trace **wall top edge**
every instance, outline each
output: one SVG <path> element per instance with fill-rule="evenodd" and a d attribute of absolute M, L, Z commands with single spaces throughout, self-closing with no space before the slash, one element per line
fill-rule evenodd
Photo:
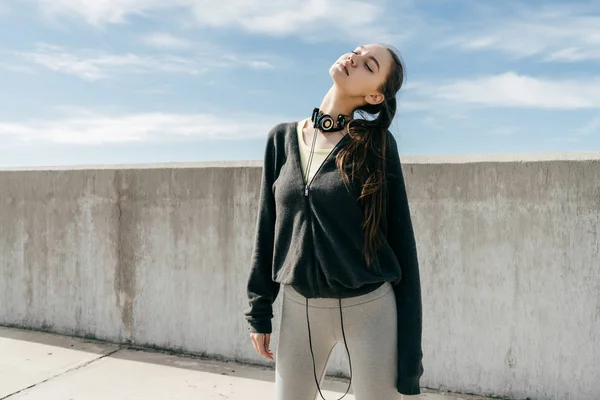
<path fill-rule="evenodd" d="M 400 155 L 402 164 L 456 164 L 479 163 L 507 163 L 530 162 L 575 161 L 600 161 L 600 152 L 566 152 L 544 153 L 514 153 L 492 154 L 468 154 L 446 155 Z M 0 166 L 0 171 L 36 171 L 59 170 L 100 170 L 159 169 L 224 168 L 262 167 L 263 160 L 227 160 L 221 161 L 177 162 L 158 163 L 81 165 L 29 166 Z"/>

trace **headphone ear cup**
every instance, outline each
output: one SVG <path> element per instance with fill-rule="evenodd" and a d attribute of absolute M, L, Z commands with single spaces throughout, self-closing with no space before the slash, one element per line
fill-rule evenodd
<path fill-rule="evenodd" d="M 314 108 L 311 118 L 311 120 L 315 126 L 318 124 L 319 114 L 319 110 L 318 108 Z"/>
<path fill-rule="evenodd" d="M 311 117 L 314 127 L 323 131 L 326 132 L 336 131 L 344 129 L 345 125 L 351 120 L 344 115 L 338 115 L 337 120 L 337 126 L 334 122 L 334 119 L 330 115 L 321 113 L 319 109 L 315 108 Z"/>
<path fill-rule="evenodd" d="M 334 126 L 333 119 L 331 116 L 327 115 L 323 115 L 323 116 L 320 121 L 320 123 L 322 130 L 327 131 L 331 130 Z"/>

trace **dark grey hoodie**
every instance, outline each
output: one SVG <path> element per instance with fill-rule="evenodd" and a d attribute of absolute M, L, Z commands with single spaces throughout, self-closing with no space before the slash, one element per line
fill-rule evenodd
<path fill-rule="evenodd" d="M 335 164 L 335 156 L 349 140 L 349 134 L 343 137 L 321 165 L 309 184 L 305 184 L 301 165 L 296 121 L 277 124 L 269 133 L 265 149 L 255 236 L 247 285 L 249 306 L 243 311 L 252 333 L 272 333 L 273 304 L 280 290 L 280 284 L 289 284 L 306 298 L 345 298 L 365 294 L 375 289 L 385 282 L 391 282 L 396 298 L 398 325 L 398 363 L 397 388 L 400 393 L 408 395 L 420 394 L 419 381 L 423 373 L 421 340 L 422 334 L 422 308 L 419 269 L 414 235 L 396 140 L 389 130 L 387 138 L 387 228 L 383 228 L 386 239 L 373 264 L 368 266 L 362 252 L 362 225 L 364 214 L 357 201 L 361 185 L 355 181 L 346 187 Z"/>

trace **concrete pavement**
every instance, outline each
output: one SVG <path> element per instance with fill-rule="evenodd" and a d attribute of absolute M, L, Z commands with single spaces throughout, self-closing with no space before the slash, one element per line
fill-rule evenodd
<path fill-rule="evenodd" d="M 89 340 L 10 328 L 0 327 L 0 399 L 21 400 L 134 400 L 138 399 L 151 400 L 210 400 L 217 399 L 246 400 L 275 399 L 274 371 L 270 369 L 142 350 Z M 424 400 L 484 400 L 484 397 L 447 394 L 424 390 L 422 395 L 404 398 Z M 346 391 L 347 381 L 327 378 L 323 388 L 326 399 L 338 399 Z M 343 399 L 355 400 L 351 390 Z"/>

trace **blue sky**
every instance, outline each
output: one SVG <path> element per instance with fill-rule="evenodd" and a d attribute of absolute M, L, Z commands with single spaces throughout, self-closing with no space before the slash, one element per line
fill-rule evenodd
<path fill-rule="evenodd" d="M 328 70 L 339 56 L 361 44 L 383 41 L 399 49 L 407 68 L 407 82 L 398 95 L 399 110 L 391 129 L 398 141 L 401 154 L 534 153 L 564 151 L 600 151 L 600 3 L 592 1 L 393 0 L 385 1 L 334 0 L 0 0 L 0 166 L 79 165 L 262 159 L 266 135 L 275 123 L 306 118 L 319 103 L 332 83 Z"/>

